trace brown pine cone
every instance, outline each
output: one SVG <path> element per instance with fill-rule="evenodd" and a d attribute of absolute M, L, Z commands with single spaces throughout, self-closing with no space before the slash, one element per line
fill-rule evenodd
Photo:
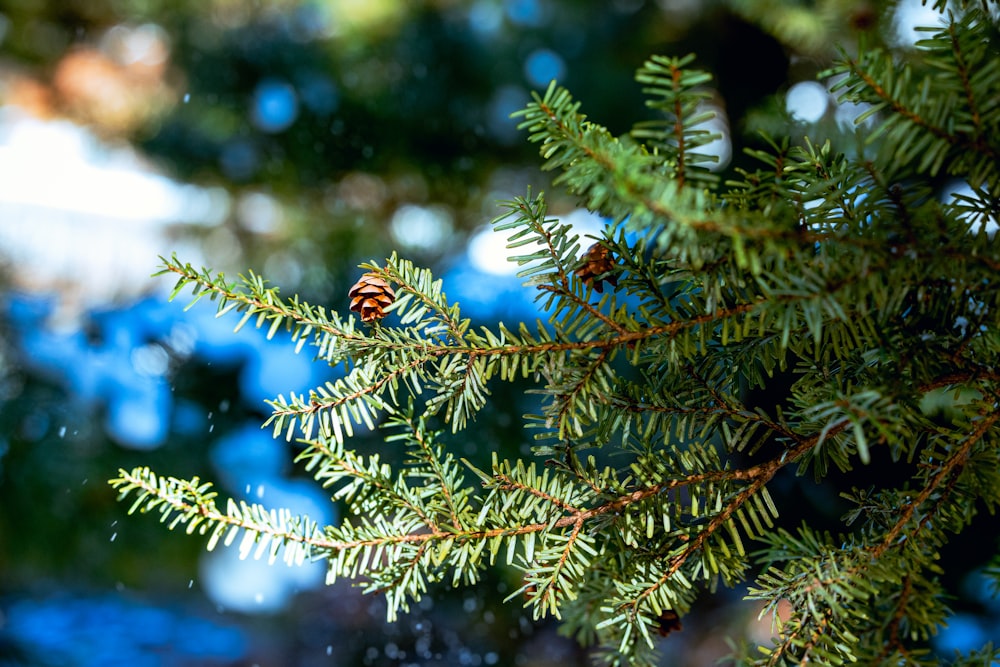
<path fill-rule="evenodd" d="M 603 293 L 603 281 L 607 280 L 613 287 L 617 287 L 617 276 L 612 275 L 616 268 L 610 250 L 596 242 L 586 252 L 584 256 L 584 264 L 575 272 L 576 276 L 599 293 Z M 595 284 L 594 280 L 604 275 Z"/>
<path fill-rule="evenodd" d="M 658 634 L 665 637 L 672 632 L 682 630 L 682 623 L 678 614 L 672 610 L 665 610 L 656 620 L 656 629 Z"/>
<path fill-rule="evenodd" d="M 385 316 L 384 309 L 393 303 L 396 294 L 389 283 L 373 273 L 365 273 L 349 291 L 350 303 L 350 310 L 360 313 L 362 321 L 367 322 L 378 320 Z"/>

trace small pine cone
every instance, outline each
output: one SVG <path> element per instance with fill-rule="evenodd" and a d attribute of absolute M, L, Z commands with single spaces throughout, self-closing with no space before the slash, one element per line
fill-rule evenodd
<path fill-rule="evenodd" d="M 682 630 L 682 623 L 678 614 L 672 610 L 665 610 L 656 620 L 656 629 L 658 634 L 664 637 L 668 636 L 672 632 L 678 631 Z"/>
<path fill-rule="evenodd" d="M 385 316 L 384 309 L 393 303 L 395 297 L 395 293 L 390 284 L 373 273 L 365 273 L 349 291 L 350 303 L 350 310 L 360 313 L 362 321 L 368 322 L 380 319 Z"/>
<path fill-rule="evenodd" d="M 613 287 L 617 287 L 617 277 L 612 274 L 616 269 L 611 253 L 605 246 L 595 243 L 585 252 L 584 263 L 576 272 L 576 276 L 599 293 L 603 293 L 603 281 L 607 280 Z"/>

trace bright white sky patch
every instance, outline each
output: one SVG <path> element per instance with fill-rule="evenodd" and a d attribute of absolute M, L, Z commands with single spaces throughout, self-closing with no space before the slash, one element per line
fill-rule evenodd
<path fill-rule="evenodd" d="M 155 171 L 129 148 L 104 144 L 86 129 L 65 120 L 41 120 L 24 115 L 17 107 L 0 107 L 0 253 L 20 269 L 12 274 L 30 282 L 23 287 L 46 290 L 72 285 L 92 303 L 104 303 L 119 295 L 139 293 L 151 284 L 150 274 L 156 269 L 158 255 L 168 254 L 178 243 L 168 238 L 169 226 L 179 224 L 217 225 L 229 214 L 229 194 L 220 188 L 209 189 L 178 183 Z"/>
<path fill-rule="evenodd" d="M 931 27 L 944 25 L 944 16 L 928 4 L 924 4 L 921 0 L 901 0 L 896 7 L 893 20 L 893 34 L 889 36 L 895 39 L 896 44 L 905 47 L 913 47 L 918 40 L 928 38 L 928 33 L 915 31 L 916 27 Z"/>
<path fill-rule="evenodd" d="M 417 248 L 426 250 L 438 247 L 444 243 L 453 230 L 453 223 L 451 215 L 446 208 L 439 206 L 426 207 L 413 204 L 404 204 L 394 212 L 390 225 L 390 231 L 394 239 L 398 244 L 411 248 Z"/>
<path fill-rule="evenodd" d="M 788 91 L 785 101 L 786 109 L 795 120 L 807 123 L 813 123 L 819 121 L 828 110 L 830 102 L 830 96 L 828 92 L 820 83 L 813 81 L 805 81 L 794 84 Z"/>
<path fill-rule="evenodd" d="M 218 202 L 218 194 L 179 184 L 151 171 L 141 171 L 137 159 L 127 149 L 113 150 L 99 144 L 88 131 L 67 121 L 44 121 L 16 117 L 16 111 L 0 109 L 0 203 L 25 205 L 98 216 L 136 223 L 161 224 L 171 222 L 203 222 Z"/>

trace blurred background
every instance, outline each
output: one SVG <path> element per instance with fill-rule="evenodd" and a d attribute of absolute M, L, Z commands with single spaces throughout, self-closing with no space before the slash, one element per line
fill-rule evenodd
<path fill-rule="evenodd" d="M 444 277 L 446 293 L 477 321 L 531 319 L 537 312 L 506 261 L 502 238 L 487 233 L 500 201 L 548 186 L 534 150 L 509 117 L 554 78 L 570 88 L 590 118 L 620 134 L 648 114 L 633 73 L 650 54 L 698 54 L 698 65 L 715 73 L 719 172 L 748 164 L 742 149 L 759 145 L 758 129 L 781 128 L 853 142 L 852 119 L 863 110 L 837 104 L 815 75 L 831 63 L 836 44 L 887 43 L 904 58 L 914 47 L 913 25 L 939 19 L 917 1 L 888 6 L 871 0 L 796 2 L 662 0 L 0 0 L 0 665 L 262 665 L 584 665 L 587 657 L 551 623 L 535 623 L 504 596 L 521 584 L 500 570 L 477 590 L 436 590 L 400 621 L 387 626 L 382 602 L 343 583 L 325 587 L 322 564 L 293 569 L 237 559 L 234 551 L 204 552 L 202 541 L 166 531 L 153 517 L 128 517 L 106 482 L 121 467 L 147 465 L 164 474 L 213 480 L 224 494 L 307 513 L 320 521 L 338 521 L 338 508 L 292 463 L 294 448 L 259 429 L 268 412 L 264 399 L 322 383 L 330 371 L 253 329 L 231 332 L 236 320 L 215 320 L 213 304 L 165 303 L 172 280 L 151 277 L 167 254 L 232 275 L 253 269 L 290 294 L 343 311 L 360 262 L 398 252 Z M 712 596 L 664 642 L 664 665 L 709 665 L 727 653 L 726 634 L 764 641 L 769 631 L 736 591 Z M 496 385 L 493 409 L 453 445 L 463 456 L 486 461 L 491 451 L 527 454 L 531 445 L 520 424 L 523 387 Z M 975 577 L 989 552 L 969 550 L 953 582 L 960 616 L 936 646 L 946 652 L 997 637 L 995 612 Z M 832 489 L 793 479 L 780 492 L 800 512 L 819 512 L 834 525 L 842 509 Z M 601 221 L 550 189 L 552 211 L 589 234 Z M 377 447 L 378 437 L 361 435 L 359 448 Z"/>

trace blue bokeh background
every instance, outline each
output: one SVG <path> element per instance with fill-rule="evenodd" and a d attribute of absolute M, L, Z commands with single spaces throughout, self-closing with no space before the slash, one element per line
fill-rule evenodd
<path fill-rule="evenodd" d="M 539 170 L 540 158 L 510 116 L 556 78 L 574 92 L 591 119 L 621 133 L 647 112 L 632 73 L 651 54 L 698 54 L 698 64 L 716 74 L 716 151 L 722 173 L 747 164 L 742 148 L 761 147 L 755 131 L 774 122 L 853 142 L 852 119 L 865 110 L 838 104 L 817 75 L 835 54 L 834 43 L 854 43 L 860 18 L 902 57 L 913 47 L 913 24 L 938 21 L 938 15 L 918 2 L 843 1 L 822 21 L 804 21 L 806 38 L 784 43 L 732 2 L 527 0 L 417 1 L 293 0 L 278 2 L 99 0 L 83 3 L 0 1 L 0 565 L 0 666 L 445 665 L 586 665 L 588 656 L 551 623 L 532 621 L 516 603 L 501 603 L 521 583 L 502 570 L 490 573 L 477 591 L 436 589 L 397 624 L 386 624 L 384 603 L 343 582 L 326 587 L 321 562 L 297 569 L 238 558 L 234 549 L 206 553 L 199 539 L 170 533 L 151 516 L 128 517 L 105 481 L 120 469 L 145 464 L 164 474 L 212 480 L 222 495 L 302 512 L 321 522 L 338 522 L 341 510 L 293 461 L 297 447 L 263 429 L 268 399 L 317 386 L 343 371 L 313 362 L 308 347 L 298 355 L 281 332 L 272 340 L 250 325 L 234 333 L 235 317 L 216 318 L 212 302 L 168 301 L 170 277 L 151 277 L 165 255 L 235 274 L 254 270 L 292 294 L 343 312 L 360 264 L 396 251 L 437 272 L 449 297 L 474 321 L 516 323 L 540 315 L 533 293 L 522 285 L 489 221 L 505 211 L 499 202 L 544 188 L 553 213 L 584 237 L 597 235 L 606 222 L 582 210 Z M 727 654 L 726 634 L 767 641 L 768 625 L 732 591 L 713 596 L 668 642 L 663 665 L 705 665 Z M 949 583 L 958 612 L 932 643 L 943 655 L 1000 640 L 997 605 L 978 570 L 987 555 L 970 548 Z M 499 385 L 474 434 L 450 443 L 466 458 L 530 451 L 519 416 L 534 409 L 522 386 Z M 383 452 L 378 434 L 358 433 L 359 450 Z M 830 489 L 814 489 L 810 509 L 837 502 Z"/>

